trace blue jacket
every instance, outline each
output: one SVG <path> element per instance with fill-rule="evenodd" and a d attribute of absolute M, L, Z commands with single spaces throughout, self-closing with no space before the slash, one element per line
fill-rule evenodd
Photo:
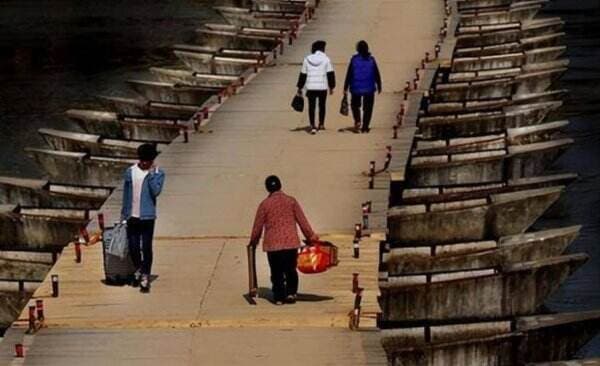
<path fill-rule="evenodd" d="M 143 182 L 141 191 L 140 216 L 140 220 L 152 220 L 156 219 L 156 199 L 162 191 L 165 177 L 165 173 L 160 169 L 155 173 L 153 168 L 145 177 Z M 129 167 L 125 172 L 124 177 L 123 194 L 121 215 L 121 219 L 124 220 L 131 218 L 132 195 L 133 191 L 132 182 L 132 167 Z"/>
<path fill-rule="evenodd" d="M 376 61 L 373 56 L 364 57 L 356 53 L 351 59 L 347 71 L 344 89 L 346 92 L 349 88 L 352 94 L 357 94 L 361 95 L 372 94 L 377 90 L 381 90 L 381 78 Z"/>

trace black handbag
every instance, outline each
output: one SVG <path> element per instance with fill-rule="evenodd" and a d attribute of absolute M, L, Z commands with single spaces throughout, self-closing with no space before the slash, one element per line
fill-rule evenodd
<path fill-rule="evenodd" d="M 344 116 L 348 116 L 349 114 L 349 108 L 347 94 L 345 93 L 341 102 L 340 110 L 340 114 L 341 114 Z"/>
<path fill-rule="evenodd" d="M 294 110 L 298 112 L 303 112 L 304 108 L 304 99 L 302 95 L 303 94 L 296 94 L 293 99 L 291 105 Z"/>

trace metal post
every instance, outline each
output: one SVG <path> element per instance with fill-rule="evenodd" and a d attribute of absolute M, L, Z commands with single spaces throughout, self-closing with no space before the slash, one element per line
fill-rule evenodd
<path fill-rule="evenodd" d="M 358 291 L 359 285 L 359 281 L 358 279 L 359 273 L 353 273 L 352 276 L 353 276 L 352 283 L 352 293 L 356 293 Z"/>
<path fill-rule="evenodd" d="M 81 247 L 81 243 L 80 242 L 76 242 L 74 247 L 75 249 L 75 256 L 76 254 L 75 262 L 77 263 L 81 263 L 82 259 Z"/>
<path fill-rule="evenodd" d="M 99 227 L 101 231 L 104 231 L 105 226 L 104 215 L 102 212 L 99 212 L 97 216 L 98 222 Z"/>
<path fill-rule="evenodd" d="M 393 139 L 397 139 L 398 137 L 398 126 L 396 123 L 393 127 Z"/>
<path fill-rule="evenodd" d="M 362 206 L 362 227 L 365 229 L 369 229 L 369 223 L 368 208 L 364 203 Z"/>
<path fill-rule="evenodd" d="M 53 274 L 52 276 L 51 274 L 52 290 L 52 297 L 58 297 L 59 295 L 59 277 L 57 274 Z"/>
<path fill-rule="evenodd" d="M 352 315 L 351 329 L 356 330 L 358 330 L 360 322 L 361 305 L 363 288 L 358 288 L 356 292 L 354 307 Z"/>
<path fill-rule="evenodd" d="M 31 304 L 28 308 L 28 328 L 27 333 L 30 334 L 35 332 L 35 322 L 36 320 L 35 316 L 36 306 L 32 305 Z"/>
<path fill-rule="evenodd" d="M 373 189 L 374 187 L 375 166 L 375 161 L 371 161 L 370 163 L 369 178 L 370 176 L 369 183 L 369 189 Z"/>
<path fill-rule="evenodd" d="M 353 241 L 353 258 L 358 259 L 360 254 L 359 239 L 358 237 L 355 237 Z"/>
<path fill-rule="evenodd" d="M 189 142 L 189 138 L 188 131 L 187 127 L 184 127 L 182 130 L 183 135 L 184 139 L 184 143 L 188 143 Z"/>
<path fill-rule="evenodd" d="M 37 319 L 41 322 L 43 322 L 45 318 L 44 313 L 44 308 L 43 299 L 37 299 L 36 301 Z"/>

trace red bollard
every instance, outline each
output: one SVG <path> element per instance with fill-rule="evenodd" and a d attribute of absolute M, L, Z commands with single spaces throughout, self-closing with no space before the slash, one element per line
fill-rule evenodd
<path fill-rule="evenodd" d="M 441 46 L 438 44 L 436 44 L 435 47 L 435 54 L 436 60 L 439 56 L 439 54 L 441 50 Z"/>
<path fill-rule="evenodd" d="M 362 225 L 360 223 L 356 223 L 358 224 L 355 224 L 355 237 L 356 239 L 360 239 L 362 236 Z"/>
<path fill-rule="evenodd" d="M 23 358 L 24 356 L 24 349 L 23 344 L 19 343 L 17 344 L 15 344 L 15 357 L 18 358 Z"/>
<path fill-rule="evenodd" d="M 28 308 L 28 332 L 33 332 L 35 329 L 35 322 L 36 318 L 35 316 L 36 306 L 32 305 L 31 304 Z"/>
<path fill-rule="evenodd" d="M 415 79 L 418 80 L 420 79 L 420 75 L 419 73 L 420 69 L 418 68 L 416 68 L 415 71 Z"/>
<path fill-rule="evenodd" d="M 430 61 L 429 57 L 430 55 L 429 51 L 428 53 L 427 51 L 425 54 L 425 61 L 428 62 Z"/>
<path fill-rule="evenodd" d="M 43 322 L 45 318 L 44 313 L 44 308 L 43 299 L 37 299 L 36 301 L 37 319 L 41 322 Z"/>
<path fill-rule="evenodd" d="M 101 231 L 104 231 L 105 226 L 104 215 L 104 214 L 100 212 L 97 216 L 98 222 L 99 227 Z"/>
<path fill-rule="evenodd" d="M 353 241 L 353 258 L 359 259 L 359 248 L 360 250 L 359 243 L 359 238 L 357 238 L 355 237 Z"/>
<path fill-rule="evenodd" d="M 353 276 L 352 283 L 352 293 L 356 293 L 358 291 L 359 285 L 359 281 L 358 279 L 359 273 L 353 273 L 352 276 Z"/>
<path fill-rule="evenodd" d="M 76 242 L 74 247 L 75 251 L 76 259 L 75 257 L 75 262 L 77 263 L 81 263 L 82 260 L 81 245 L 79 242 Z"/>
<path fill-rule="evenodd" d="M 209 118 L 209 108 L 207 107 L 204 107 L 202 110 L 204 120 L 205 119 Z"/>
<path fill-rule="evenodd" d="M 393 139 L 397 139 L 398 137 L 398 126 L 396 123 L 393 127 Z"/>

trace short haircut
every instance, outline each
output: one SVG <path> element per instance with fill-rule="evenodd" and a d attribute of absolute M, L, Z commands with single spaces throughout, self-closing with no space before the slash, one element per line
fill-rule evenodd
<path fill-rule="evenodd" d="M 362 40 L 358 42 L 356 46 L 356 50 L 361 56 L 365 57 L 369 55 L 369 47 L 367 42 L 363 40 Z"/>
<path fill-rule="evenodd" d="M 326 42 L 322 40 L 316 40 L 312 45 L 312 53 L 314 53 L 318 51 L 325 52 Z"/>
<path fill-rule="evenodd" d="M 139 160 L 144 161 L 153 161 L 156 157 L 158 154 L 157 150 L 155 145 L 150 143 L 144 143 L 137 148 L 137 153 Z"/>
<path fill-rule="evenodd" d="M 280 179 L 276 176 L 275 175 L 271 175 L 266 178 L 265 183 L 266 190 L 270 193 L 273 193 L 278 191 L 281 190 L 281 183 Z"/>

